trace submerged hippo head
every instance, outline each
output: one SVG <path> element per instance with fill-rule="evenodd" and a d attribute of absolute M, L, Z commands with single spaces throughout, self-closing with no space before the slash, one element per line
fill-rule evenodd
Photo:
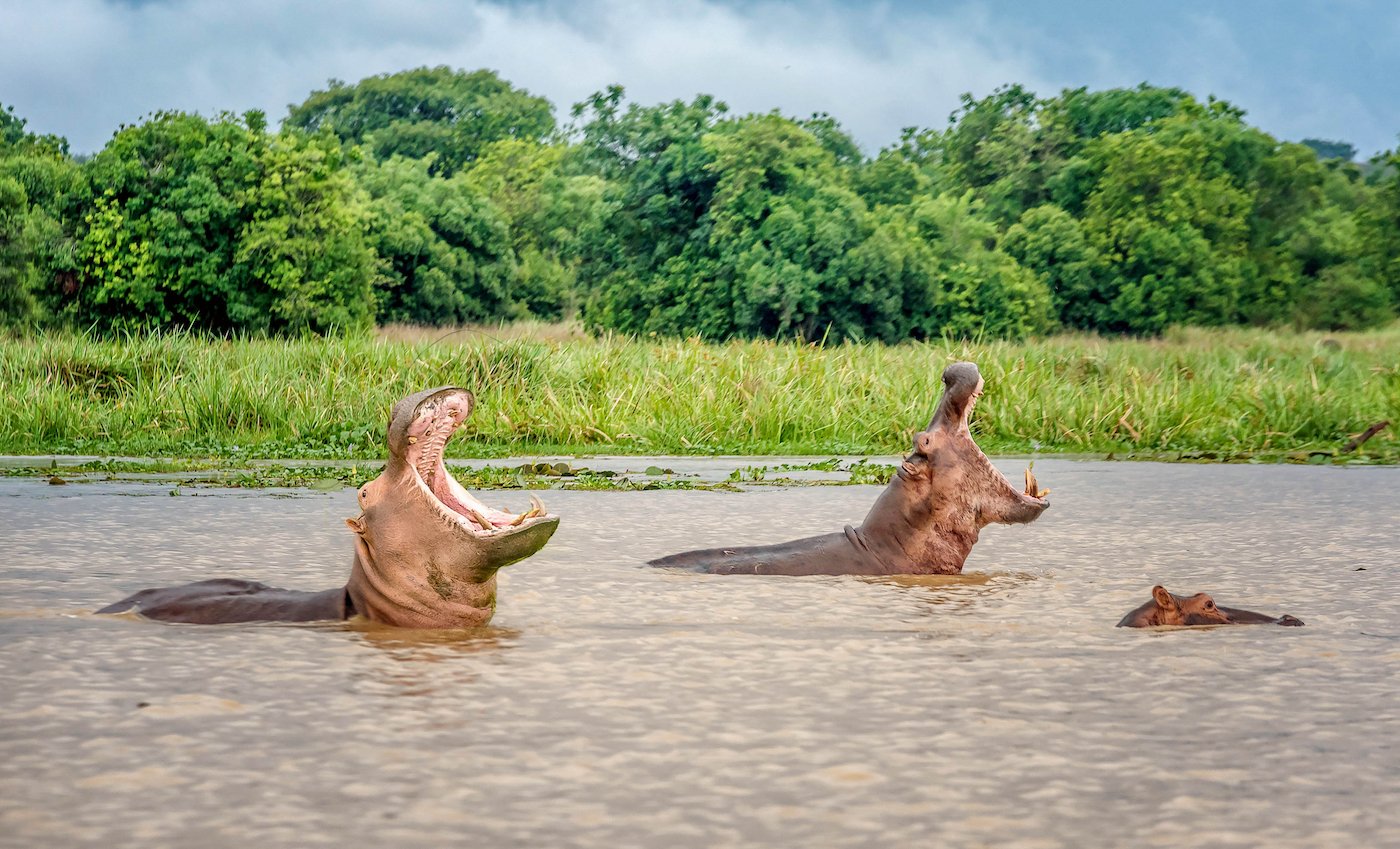
<path fill-rule="evenodd" d="M 948 366 L 943 373 L 944 393 L 928 427 L 915 435 L 912 453 L 903 461 L 891 483 L 873 507 L 861 529 L 871 536 L 899 540 L 907 558 L 922 567 L 919 571 L 959 573 L 982 528 L 991 523 L 1030 523 L 1048 509 L 1047 490 L 1041 490 L 1028 468 L 1024 492 L 1018 489 L 995 467 L 975 443 L 969 429 L 969 417 L 984 385 L 975 363 L 961 362 Z"/>
<path fill-rule="evenodd" d="M 474 396 L 466 390 L 448 387 L 423 391 L 399 401 L 391 412 L 387 438 L 389 455 L 382 474 L 359 489 L 360 516 L 345 520 L 356 536 L 356 555 L 347 591 L 356 612 L 371 619 L 400 626 L 427 628 L 483 625 L 495 610 L 496 570 L 536 553 L 550 538 L 559 523 L 532 495 L 530 509 L 518 514 L 488 507 L 468 492 L 448 473 L 444 461 L 444 445 L 473 409 Z"/>
<path fill-rule="evenodd" d="M 1129 613 L 1118 623 L 1119 627 L 1188 626 L 1242 624 L 1275 624 L 1289 626 L 1300 626 L 1305 623 L 1290 615 L 1275 617 L 1250 611 L 1217 605 L 1211 596 L 1202 592 L 1191 596 L 1175 595 L 1159 585 L 1152 588 L 1152 599 Z"/>

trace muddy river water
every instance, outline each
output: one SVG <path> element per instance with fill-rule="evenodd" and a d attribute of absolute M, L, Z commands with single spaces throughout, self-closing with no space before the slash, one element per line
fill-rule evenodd
<path fill-rule="evenodd" d="M 230 575 L 312 590 L 344 582 L 355 492 L 182 489 L 151 483 L 48 485 L 40 479 L 0 479 L 0 846 L 601 846 L 1400 847 L 1400 469 L 1129 464 L 1040 460 L 1035 468 L 1053 508 L 1032 526 L 987 528 L 961 579 L 715 578 L 646 568 L 644 558 L 710 544 L 772 542 L 858 523 L 879 490 L 866 486 L 754 489 L 744 492 L 545 492 L 563 524 L 546 550 L 503 573 L 499 614 L 487 632 L 403 632 L 350 624 L 181 626 L 87 613 L 138 588 Z M 1306 626 L 1137 631 L 1113 627 L 1157 582 L 1179 592 L 1210 590 L 1221 603 L 1304 619 Z M 524 493 L 489 492 L 484 500 L 520 508 Z M 1015 480 L 1020 464 L 998 462 Z"/>

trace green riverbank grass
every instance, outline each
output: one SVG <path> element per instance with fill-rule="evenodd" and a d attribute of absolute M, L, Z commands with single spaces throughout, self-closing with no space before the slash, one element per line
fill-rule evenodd
<path fill-rule="evenodd" d="M 452 384 L 475 390 L 479 407 L 449 446 L 450 456 L 497 457 L 519 454 L 597 454 L 888 455 L 906 451 L 912 431 L 926 424 L 939 394 L 942 367 L 960 358 L 978 362 L 987 384 L 973 427 L 988 454 L 1063 453 L 1168 459 L 1400 462 L 1400 325 L 1379 331 L 1328 335 L 1243 329 L 1174 331 L 1158 341 L 1065 336 L 1026 342 L 948 342 L 821 346 L 766 342 L 703 343 L 696 341 L 459 333 L 302 340 L 210 340 L 179 334 L 103 339 L 69 332 L 0 338 L 0 453 L 120 455 L 174 457 L 380 459 L 386 413 L 394 400 L 425 387 Z M 1351 453 L 1340 453 L 1349 437 L 1386 418 L 1395 422 Z"/>

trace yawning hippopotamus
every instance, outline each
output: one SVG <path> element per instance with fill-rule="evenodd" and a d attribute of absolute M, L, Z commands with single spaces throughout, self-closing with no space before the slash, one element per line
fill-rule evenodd
<path fill-rule="evenodd" d="M 391 412 L 387 437 L 389 455 L 382 474 L 359 489 L 360 516 L 345 520 L 355 535 L 356 552 L 348 585 L 319 593 L 277 589 L 253 581 L 218 579 L 181 586 L 144 590 L 97 612 L 116 613 L 131 610 L 158 620 L 206 624 L 261 620 L 294 621 L 345 619 L 358 615 L 389 625 L 419 628 L 460 628 L 486 624 L 495 610 L 496 570 L 534 554 L 548 541 L 559 523 L 532 495 L 532 507 L 519 515 L 487 507 L 450 476 L 443 461 L 446 442 L 473 409 L 474 396 L 466 390 L 448 387 L 422 391 L 398 402 Z"/>
<path fill-rule="evenodd" d="M 1152 599 L 1129 613 L 1118 623 L 1118 627 L 1188 626 L 1234 624 L 1274 624 L 1288 626 L 1303 626 L 1302 621 L 1290 615 L 1275 617 L 1250 611 L 1220 606 L 1206 593 L 1198 593 L 1189 597 L 1176 595 L 1159 585 L 1152 588 Z"/>
<path fill-rule="evenodd" d="M 944 394 L 927 429 L 916 435 L 912 450 L 859 528 L 775 545 L 707 549 L 677 554 L 650 561 L 650 565 L 682 568 L 718 574 L 827 575 L 959 574 L 982 528 L 991 523 L 1027 523 L 1037 518 L 1049 505 L 1028 468 L 1025 492 L 1019 491 L 998 471 L 976 445 L 968 428 L 968 417 L 984 385 L 975 363 L 951 364 L 943 373 Z"/>

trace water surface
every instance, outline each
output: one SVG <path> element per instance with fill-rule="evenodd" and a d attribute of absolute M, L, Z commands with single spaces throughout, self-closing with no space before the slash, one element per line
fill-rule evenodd
<path fill-rule="evenodd" d="M 546 550 L 505 572 L 495 626 L 480 633 L 398 631 L 353 624 L 186 626 L 86 614 L 136 589 L 224 575 L 313 590 L 344 582 L 355 494 L 192 489 L 150 484 L 69 484 L 0 479 L 0 682 L 0 845 L 399 846 L 1001 846 L 1400 846 L 1400 574 L 1400 469 L 1267 466 L 1182 466 L 1040 460 L 1035 469 L 1054 506 L 1032 526 L 987 528 L 963 579 L 756 578 L 685 575 L 643 567 L 645 558 L 703 545 L 775 542 L 860 521 L 877 487 L 815 487 L 725 492 L 545 492 L 563 524 Z M 1221 603 L 1303 618 L 1306 628 L 1248 627 L 1145 632 L 1112 627 L 1159 582 L 1178 592 L 1210 590 Z M 524 493 L 486 493 L 485 499 L 521 508 Z"/>

